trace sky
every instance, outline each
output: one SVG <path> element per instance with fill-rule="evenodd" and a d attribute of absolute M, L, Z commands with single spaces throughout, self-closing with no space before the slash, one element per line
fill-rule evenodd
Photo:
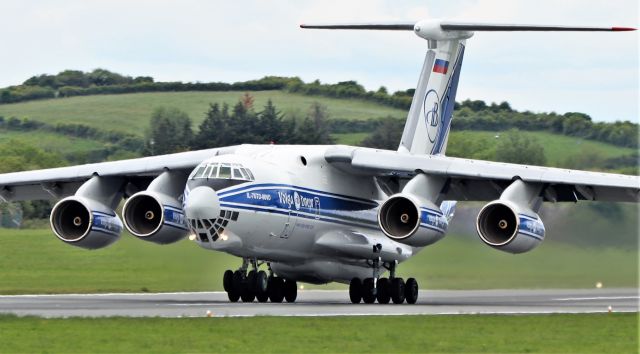
<path fill-rule="evenodd" d="M 66 69 L 89 70 L 101 68 L 132 76 L 151 76 L 160 81 L 206 82 L 215 81 L 233 82 L 255 79 L 268 75 L 297 76 L 306 81 L 319 80 L 328 84 L 354 79 L 372 91 L 384 86 L 391 92 L 415 87 L 428 43 L 409 32 L 339 31 L 301 30 L 298 24 L 313 22 L 409 21 L 436 18 L 466 21 L 535 24 L 623 26 L 638 27 L 639 9 L 638 0 L 449 0 L 445 1 L 381 0 L 181 0 L 19 0 L 0 0 L 0 87 L 18 84 L 36 74 L 52 74 Z M 597 121 L 639 120 L 639 90 L 638 31 L 611 33 L 478 33 L 467 42 L 457 99 L 480 99 L 489 102 L 507 101 L 516 109 L 537 112 L 585 112 Z"/>

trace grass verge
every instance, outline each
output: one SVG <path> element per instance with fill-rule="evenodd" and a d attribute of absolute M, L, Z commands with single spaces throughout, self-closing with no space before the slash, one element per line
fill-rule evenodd
<path fill-rule="evenodd" d="M 330 352 L 367 353 L 376 352 L 469 353 L 635 353 L 638 348 L 638 314 L 555 314 L 514 316 L 484 315 L 428 316 L 306 317 L 200 318 L 167 319 L 151 318 L 46 319 L 31 317 L 0 316 L 0 352 L 55 352 L 76 353 L 155 352 L 159 353 L 206 352 L 278 353 L 285 352 L 311 353 Z"/>
<path fill-rule="evenodd" d="M 103 250 L 89 251 L 67 245 L 58 240 L 49 230 L 4 230 L 0 231 L 0 294 L 43 293 L 202 291 L 222 290 L 221 278 L 225 269 L 236 268 L 241 264 L 239 259 L 222 253 L 205 250 L 186 240 L 171 245 L 161 246 L 136 239 L 125 233 L 119 242 Z M 399 266 L 399 275 L 416 277 L 423 289 L 554 288 L 589 288 L 601 281 L 605 287 L 638 287 L 638 254 L 636 249 L 625 250 L 618 248 L 590 247 L 582 248 L 549 241 L 529 253 L 514 255 L 491 249 L 477 240 L 453 234 L 429 247 Z M 314 287 L 326 289 L 344 288 L 340 283 Z"/>

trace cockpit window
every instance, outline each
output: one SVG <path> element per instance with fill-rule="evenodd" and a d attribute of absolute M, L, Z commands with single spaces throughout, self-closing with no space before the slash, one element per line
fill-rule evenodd
<path fill-rule="evenodd" d="M 239 164 L 219 163 L 210 163 L 208 164 L 202 164 L 192 172 L 190 179 L 226 179 L 250 181 L 256 180 L 250 170 Z"/>
<path fill-rule="evenodd" d="M 229 179 L 232 177 L 231 174 L 231 167 L 228 165 L 222 165 L 220 168 L 218 176 L 218 178 L 224 178 Z"/>
<path fill-rule="evenodd" d="M 196 171 L 193 176 L 193 178 L 202 178 L 204 175 L 205 169 L 206 171 L 206 166 L 200 166 Z"/>
<path fill-rule="evenodd" d="M 211 169 L 208 175 L 208 178 L 217 178 L 218 170 L 219 165 L 215 164 L 216 165 L 210 165 Z"/>

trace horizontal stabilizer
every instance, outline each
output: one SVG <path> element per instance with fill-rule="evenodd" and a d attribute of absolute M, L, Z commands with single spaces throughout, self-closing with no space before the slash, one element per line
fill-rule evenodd
<path fill-rule="evenodd" d="M 414 30 L 415 22 L 407 22 L 403 23 L 356 23 L 334 24 L 301 24 L 300 27 L 306 29 L 345 29 L 368 30 L 406 30 L 410 31 Z"/>
<path fill-rule="evenodd" d="M 302 24 L 300 27 L 306 29 L 340 29 L 363 30 L 419 30 L 415 27 L 422 22 L 436 23 L 444 31 L 580 31 L 584 32 L 599 31 L 635 31 L 635 28 L 627 27 L 605 27 L 583 26 L 543 25 L 496 24 L 443 21 L 437 20 L 426 20 L 428 21 L 399 22 L 391 23 L 387 22 L 353 23 Z"/>
<path fill-rule="evenodd" d="M 525 25 L 503 24 L 464 23 L 450 22 L 446 21 L 441 23 L 440 26 L 442 30 L 453 31 L 588 31 L 632 31 L 636 28 L 622 27 L 603 27 L 581 26 L 567 26 L 545 25 Z"/>

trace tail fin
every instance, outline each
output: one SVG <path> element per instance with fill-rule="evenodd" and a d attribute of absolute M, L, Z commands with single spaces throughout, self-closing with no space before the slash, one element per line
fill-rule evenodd
<path fill-rule="evenodd" d="M 404 31 L 413 30 L 416 35 L 427 40 L 429 46 L 407 119 L 398 151 L 415 154 L 443 154 L 446 149 L 465 46 L 465 40 L 473 36 L 473 31 L 632 31 L 636 28 L 622 27 L 591 27 L 490 24 L 468 23 L 434 20 L 424 20 L 419 22 L 385 23 L 318 24 L 301 25 L 302 28 L 329 29 L 384 30 Z"/>
<path fill-rule="evenodd" d="M 445 152 L 447 139 L 450 127 L 465 46 L 465 40 L 450 40 L 438 42 L 437 48 L 427 50 L 421 74 L 416 88 L 399 147 L 398 151 L 416 154 L 441 154 Z"/>

